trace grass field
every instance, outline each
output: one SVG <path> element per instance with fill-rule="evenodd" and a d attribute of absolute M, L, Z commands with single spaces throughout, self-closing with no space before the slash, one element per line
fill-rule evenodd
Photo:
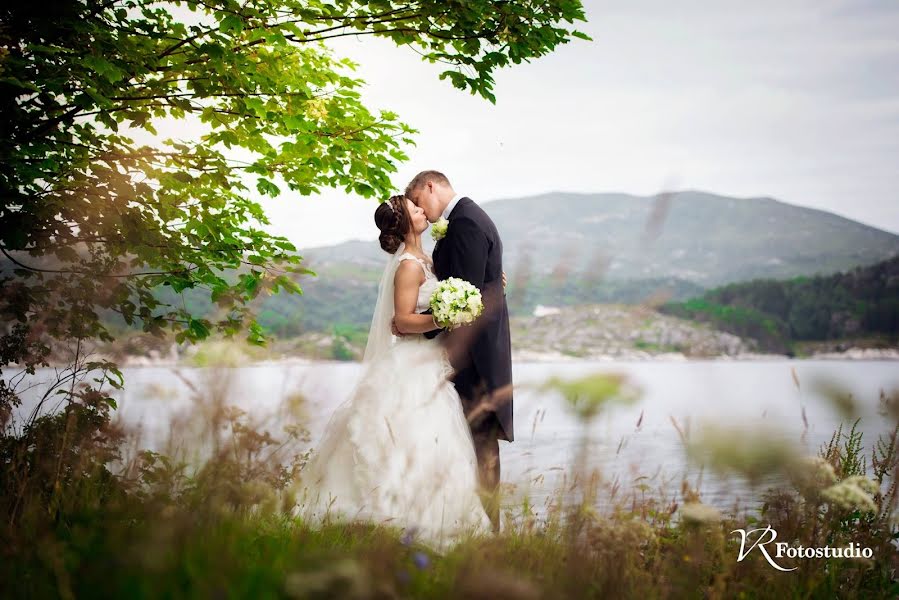
<path fill-rule="evenodd" d="M 301 477 L 309 439 L 301 424 L 289 426 L 280 438 L 249 426 L 244 414 L 209 397 L 198 408 L 190 440 L 206 442 L 209 452 L 199 459 L 182 440 L 165 453 L 142 450 L 136 437 L 113 423 L 111 407 L 98 396 L 84 394 L 55 415 L 37 418 L 17 436 L 5 435 L 0 446 L 3 516 L 0 556 L 0 597 L 9 598 L 660 598 L 894 598 L 899 594 L 899 525 L 896 520 L 899 425 L 879 440 L 863 440 L 849 421 L 815 457 L 793 456 L 759 438 L 736 444 L 726 429 L 684 440 L 687 455 L 731 476 L 779 483 L 759 489 L 762 502 L 750 510 L 727 513 L 704 504 L 692 483 L 685 480 L 662 501 L 638 489 L 611 491 L 578 459 L 549 509 L 537 515 L 527 501 L 504 507 L 504 532 L 497 536 L 469 538 L 441 554 L 419 543 L 411 532 L 380 525 L 339 522 L 313 526 L 291 516 L 293 484 Z M 871 558 L 775 558 L 777 565 L 796 570 L 781 572 L 756 547 L 738 561 L 742 542 L 735 530 L 769 526 L 791 547 L 870 547 Z M 594 378 L 573 382 L 553 382 L 587 423 L 621 392 L 620 381 Z M 593 508 L 601 494 L 614 494 L 614 508 L 600 512 Z M 882 397 L 884 418 L 896 418 L 896 397 Z M 195 390 L 198 395 L 215 394 L 212 388 Z"/>

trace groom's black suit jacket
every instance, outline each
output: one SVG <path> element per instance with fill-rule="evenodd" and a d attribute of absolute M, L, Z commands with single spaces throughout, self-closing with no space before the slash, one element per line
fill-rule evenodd
<path fill-rule="evenodd" d="M 447 332 L 444 337 L 456 373 L 453 382 L 462 400 L 466 415 L 470 414 L 488 393 L 496 405 L 494 412 L 502 430 L 498 432 L 498 439 L 513 440 L 512 368 L 509 317 L 502 280 L 502 243 L 494 223 L 481 207 L 469 198 L 463 197 L 457 203 L 448 217 L 449 225 L 445 237 L 437 242 L 432 254 L 436 276 L 441 280 L 453 277 L 464 279 L 481 290 L 485 312 L 472 324 Z"/>

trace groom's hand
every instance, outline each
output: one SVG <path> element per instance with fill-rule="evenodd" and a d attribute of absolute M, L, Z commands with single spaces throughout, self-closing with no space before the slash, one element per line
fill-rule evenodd
<path fill-rule="evenodd" d="M 443 331 L 443 329 L 435 329 L 424 333 L 425 338 L 429 339 L 433 339 Z M 428 309 L 421 314 L 432 314 L 432 310 Z"/>

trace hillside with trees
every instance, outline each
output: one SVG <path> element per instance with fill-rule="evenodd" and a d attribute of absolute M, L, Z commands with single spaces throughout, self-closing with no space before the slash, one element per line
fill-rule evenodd
<path fill-rule="evenodd" d="M 843 340 L 866 340 L 869 345 L 895 346 L 899 339 L 899 256 L 879 263 L 827 276 L 799 277 L 786 280 L 760 279 L 720 287 L 687 301 L 668 303 L 659 308 L 661 312 L 712 324 L 716 328 L 758 341 L 763 349 L 774 352 L 793 353 L 813 343 Z"/>

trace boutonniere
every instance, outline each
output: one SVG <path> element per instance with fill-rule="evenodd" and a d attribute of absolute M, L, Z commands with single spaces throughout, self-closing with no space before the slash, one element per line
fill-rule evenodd
<path fill-rule="evenodd" d="M 434 240 L 438 241 L 443 238 L 446 234 L 448 227 L 449 223 L 446 218 L 441 217 L 438 221 L 432 224 L 431 229 L 431 235 Z"/>

